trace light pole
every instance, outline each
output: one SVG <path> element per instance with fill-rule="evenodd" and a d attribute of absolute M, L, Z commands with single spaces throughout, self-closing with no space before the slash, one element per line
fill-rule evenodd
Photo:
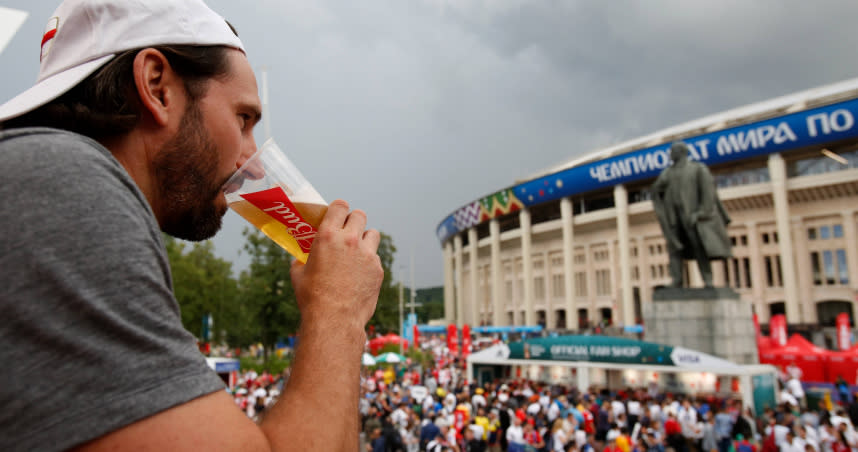
<path fill-rule="evenodd" d="M 399 346 L 399 354 L 403 356 L 403 347 L 402 342 L 404 330 L 403 332 L 403 287 L 402 282 L 400 277 L 399 286 Z"/>

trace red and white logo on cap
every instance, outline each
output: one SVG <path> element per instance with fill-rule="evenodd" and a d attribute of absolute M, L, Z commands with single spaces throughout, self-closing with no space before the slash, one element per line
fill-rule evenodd
<path fill-rule="evenodd" d="M 52 17 L 48 22 L 42 40 L 41 45 L 40 62 L 46 57 L 50 49 L 58 29 L 59 17 Z"/>

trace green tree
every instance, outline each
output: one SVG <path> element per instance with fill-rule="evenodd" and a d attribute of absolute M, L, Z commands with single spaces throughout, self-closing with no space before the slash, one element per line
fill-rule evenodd
<path fill-rule="evenodd" d="M 213 327 L 209 339 L 215 342 L 222 342 L 226 331 L 230 326 L 232 315 L 231 308 L 238 294 L 237 283 L 232 276 L 232 264 L 214 255 L 212 241 L 194 243 L 189 248 L 187 243 L 165 235 L 165 244 L 171 268 L 175 296 L 180 306 L 183 325 L 188 331 L 201 339 L 204 315 L 211 314 L 213 319 Z"/>
<path fill-rule="evenodd" d="M 268 362 L 268 354 L 278 340 L 296 332 L 300 321 L 300 317 L 289 273 L 291 262 L 290 255 L 271 240 L 255 229 L 245 228 L 243 234 L 247 240 L 243 248 L 249 254 L 251 261 L 248 270 L 243 271 L 239 279 L 241 309 L 237 315 L 248 327 L 237 332 L 231 339 L 235 345 L 244 346 L 254 342 L 261 342 L 264 347 L 264 360 Z"/>
<path fill-rule="evenodd" d="M 381 240 L 378 248 L 378 252 L 384 272 L 384 276 L 375 313 L 368 323 L 379 332 L 384 333 L 388 331 L 399 333 L 399 286 L 393 283 L 392 269 L 396 250 L 392 237 L 384 233 L 381 233 Z"/>

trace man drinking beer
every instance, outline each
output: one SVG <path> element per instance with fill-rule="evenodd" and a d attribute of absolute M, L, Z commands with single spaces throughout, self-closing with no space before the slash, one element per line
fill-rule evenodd
<path fill-rule="evenodd" d="M 2 276 L 0 291 L 0 356 L 5 364 L 0 389 L 0 450 L 236 450 L 354 450 L 358 443 L 358 401 L 360 358 L 365 340 L 364 326 L 374 312 L 383 272 L 377 252 L 379 232 L 366 229 L 366 216 L 343 201 L 332 202 L 321 224 L 308 263 L 292 265 L 291 274 L 301 314 L 300 339 L 288 386 L 258 427 L 240 412 L 197 350 L 194 337 L 183 329 L 160 231 L 188 240 L 205 240 L 217 232 L 227 208 L 221 186 L 256 149 L 252 132 L 261 115 L 256 81 L 241 41 L 226 21 L 199 0 L 68 0 L 58 7 L 41 38 L 40 72 L 37 84 L 0 107 L 0 150 L 3 174 L 0 233 Z"/>

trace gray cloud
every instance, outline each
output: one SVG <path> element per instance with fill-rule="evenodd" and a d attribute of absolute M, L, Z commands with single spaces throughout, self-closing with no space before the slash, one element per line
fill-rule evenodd
<path fill-rule="evenodd" d="M 418 288 L 442 284 L 441 252 L 433 233 L 438 222 L 462 204 L 513 184 L 515 180 L 598 148 L 722 110 L 857 76 L 853 18 L 858 17 L 858 4 L 853 2 L 745 1 L 688 2 L 679 0 L 598 2 L 519 0 L 384 0 L 357 2 L 343 0 L 238 2 L 218 0 L 209 4 L 237 26 L 255 68 L 268 67 L 273 135 L 328 201 L 340 196 L 368 213 L 371 225 L 391 235 L 399 249 L 395 277 L 407 276 L 408 255 L 414 249 Z M 33 12 L 0 60 L 4 69 L 0 98 L 5 100 L 30 84 L 35 75 L 42 27 L 53 8 L 16 0 L 8 6 Z M 215 241 L 218 252 L 235 261 L 243 221 L 231 213 Z"/>

